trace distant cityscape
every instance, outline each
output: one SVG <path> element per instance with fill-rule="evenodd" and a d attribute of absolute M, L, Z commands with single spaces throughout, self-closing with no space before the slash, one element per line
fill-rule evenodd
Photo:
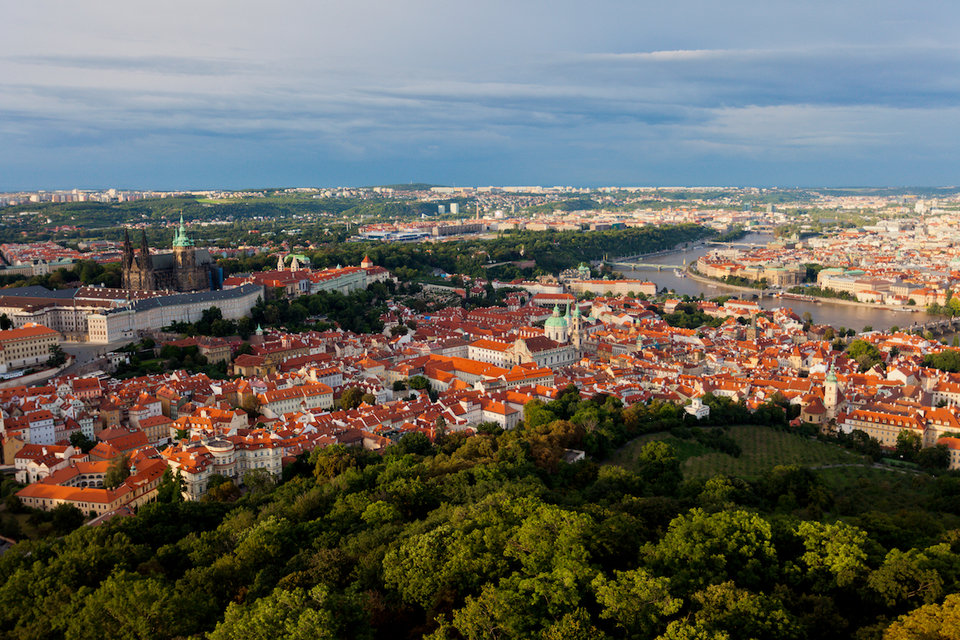
<path fill-rule="evenodd" d="M 960 284 L 960 198 L 901 195 L 809 195 L 800 202 L 743 204 L 762 190 L 698 190 L 432 187 L 405 192 L 401 189 L 286 190 L 280 193 L 80 191 L 3 195 L 7 205 L 112 202 L 189 197 L 203 202 L 295 197 L 408 199 L 436 203 L 436 219 L 423 215 L 394 220 L 346 221 L 347 241 L 372 248 L 393 243 L 446 244 L 516 232 L 626 233 L 628 229 L 703 229 L 699 257 L 687 263 L 682 246 L 655 253 L 655 258 L 684 264 L 645 263 L 647 254 L 603 257 L 535 278 L 506 280 L 433 270 L 434 282 L 401 279 L 366 256 L 359 264 L 315 269 L 308 254 L 318 246 L 279 238 L 256 245 L 197 247 L 190 233 L 211 221 L 176 222 L 172 249 L 149 247 L 145 230 L 133 241 L 80 240 L 70 245 L 50 240 L 0 245 L 6 278 L 49 278 L 89 262 L 121 266 L 120 286 L 15 286 L 0 290 L 0 349 L 5 403 L 4 461 L 16 467 L 24 504 L 46 510 L 67 502 L 102 515 L 150 501 L 166 467 L 182 474 L 186 499 L 201 498 L 212 472 L 240 481 L 246 469 L 279 473 L 280 462 L 308 448 L 339 442 L 379 450 L 404 434 L 419 430 L 434 440 L 439 419 L 452 431 L 474 431 L 481 422 L 513 429 L 530 399 L 551 400 L 571 383 L 588 396 L 602 392 L 628 405 L 655 399 L 679 404 L 697 420 L 708 417 L 715 396 L 755 409 L 781 402 L 791 426 L 810 425 L 827 433 L 863 432 L 886 448 L 909 426 L 927 447 L 946 446 L 945 466 L 960 467 L 960 440 L 947 435 L 960 428 L 960 380 L 927 364 L 947 348 L 934 336 L 952 333 L 950 301 Z M 789 305 L 811 300 L 892 309 L 923 309 L 927 324 L 909 331 L 835 328 L 792 310 Z M 330 320 L 327 294 L 347 300 L 376 286 L 381 297 L 373 334 L 346 330 Z M 132 492 L 100 486 L 105 466 L 120 453 L 139 461 Z M 657 282 L 665 273 L 709 283 L 727 295 L 711 300 L 676 295 Z M 151 374 L 143 362 L 188 352 L 196 354 L 184 369 Z M 288 332 L 278 311 L 307 300 L 296 323 L 326 322 L 325 328 Z M 260 271 L 224 273 L 219 260 L 267 255 Z M 52 380 L 54 392 L 37 404 L 29 382 Z M 71 353 L 50 371 L 43 369 L 53 346 Z M 512 267 L 528 270 L 538 264 L 520 248 Z M 368 398 L 359 407 L 344 404 L 351 388 Z M 75 432 L 97 445 L 87 453 L 77 448 Z M 270 453 L 262 459 L 239 455 L 253 447 Z M 779 301 L 773 311 L 760 306 L 764 298 Z M 426 385 L 410 392 L 414 378 Z"/>

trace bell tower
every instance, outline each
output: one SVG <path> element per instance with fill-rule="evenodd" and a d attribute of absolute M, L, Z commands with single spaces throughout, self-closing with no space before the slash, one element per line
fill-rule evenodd
<path fill-rule="evenodd" d="M 204 283 L 199 282 L 194 243 L 187 235 L 183 217 L 181 212 L 179 227 L 173 239 L 173 247 L 177 287 L 178 291 L 192 291 L 205 288 Z"/>
<path fill-rule="evenodd" d="M 579 305 L 574 301 L 572 313 L 570 311 L 569 331 L 570 341 L 572 345 L 576 350 L 579 358 L 581 353 L 582 337 L 582 318 Z"/>
<path fill-rule="evenodd" d="M 831 367 L 825 379 L 824 388 L 824 405 L 827 411 L 827 416 L 830 420 L 836 417 L 840 396 L 839 384 L 835 373 Z"/>

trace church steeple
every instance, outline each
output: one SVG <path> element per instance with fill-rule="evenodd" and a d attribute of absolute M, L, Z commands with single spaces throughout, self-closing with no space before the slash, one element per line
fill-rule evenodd
<path fill-rule="evenodd" d="M 122 264 L 124 268 L 128 268 L 133 264 L 134 258 L 134 252 L 128 230 L 124 228 L 124 239 L 122 257 Z"/>
<path fill-rule="evenodd" d="M 182 213 L 181 211 L 179 227 L 175 234 L 173 241 L 173 248 L 182 247 L 188 247 L 194 244 L 187 234 Z"/>
<path fill-rule="evenodd" d="M 149 246 L 145 230 L 143 230 L 142 234 L 140 252 L 140 260 L 141 268 L 145 270 L 152 268 L 152 262 L 150 256 Z"/>

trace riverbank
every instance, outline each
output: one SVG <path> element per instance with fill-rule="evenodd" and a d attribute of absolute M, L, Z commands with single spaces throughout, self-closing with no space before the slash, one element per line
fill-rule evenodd
<path fill-rule="evenodd" d="M 816 323 L 837 327 L 858 328 L 868 326 L 878 329 L 887 329 L 893 326 L 907 327 L 937 319 L 925 313 L 925 309 L 917 309 L 914 313 L 862 304 L 830 304 L 831 300 L 817 298 L 815 302 L 807 300 L 772 299 L 765 296 L 757 302 L 765 309 L 774 309 L 781 304 L 801 316 L 805 313 L 810 313 Z M 684 252 L 670 256 L 654 257 L 642 260 L 647 263 L 665 265 L 663 271 L 635 270 L 624 268 L 614 268 L 627 279 L 642 278 L 654 282 L 660 290 L 674 290 L 677 297 L 687 295 L 693 298 L 709 299 L 724 295 L 747 297 L 760 292 L 749 288 L 737 289 L 732 285 L 688 276 L 683 270 L 675 271 L 674 265 L 686 258 L 688 265 L 694 265 L 698 259 L 709 252 L 708 247 L 694 245 Z M 747 243 L 765 244 L 773 238 L 768 234 L 750 233 L 742 240 Z"/>
<path fill-rule="evenodd" d="M 751 293 L 760 296 L 761 290 L 754 288 L 728 284 L 728 283 L 704 276 L 693 270 L 695 263 L 691 263 L 685 270 L 685 276 L 699 283 L 716 286 L 735 291 Z"/>
<path fill-rule="evenodd" d="M 909 315 L 920 311 L 919 309 L 908 307 L 894 307 L 880 304 L 846 300 L 841 299 L 816 296 L 810 296 L 818 302 L 826 304 L 833 304 L 850 306 L 870 309 L 881 310 L 896 312 L 901 312 Z"/>
<path fill-rule="evenodd" d="M 919 309 L 908 307 L 893 307 L 886 305 L 881 305 L 841 299 L 816 296 L 809 296 L 814 299 L 804 301 L 819 304 L 830 304 L 848 306 L 869 309 L 905 313 L 908 319 L 912 313 L 920 312 Z M 759 296 L 760 290 L 753 288 L 733 285 L 708 277 L 694 271 L 691 263 L 684 272 L 686 276 L 702 284 L 712 285 L 739 292 L 752 293 Z M 768 299 L 777 299 L 786 304 L 794 300 L 788 298 L 777 298 L 773 296 L 763 296 Z"/>

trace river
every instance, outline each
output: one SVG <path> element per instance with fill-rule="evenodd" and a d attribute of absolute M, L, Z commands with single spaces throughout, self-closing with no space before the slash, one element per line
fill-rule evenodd
<path fill-rule="evenodd" d="M 888 329 L 893 326 L 907 328 L 915 323 L 928 321 L 933 318 L 924 312 L 913 313 L 833 303 L 826 299 L 819 303 L 765 297 L 760 303 L 763 308 L 772 309 L 782 306 L 791 308 L 799 315 L 809 311 L 815 323 L 850 328 L 860 331 L 867 325 L 877 329 Z M 708 299 L 723 295 L 731 295 L 748 299 L 752 295 L 721 283 L 705 284 L 687 277 L 679 277 L 673 269 L 656 270 L 649 268 L 642 268 L 637 270 L 617 269 L 625 278 L 651 280 L 660 288 L 672 289 L 680 295 L 701 296 Z M 671 265 L 691 264 L 715 247 L 695 243 L 691 248 L 670 253 L 642 258 L 643 263 Z M 767 243 L 773 239 L 772 234 L 752 233 L 737 241 L 748 243 Z"/>

